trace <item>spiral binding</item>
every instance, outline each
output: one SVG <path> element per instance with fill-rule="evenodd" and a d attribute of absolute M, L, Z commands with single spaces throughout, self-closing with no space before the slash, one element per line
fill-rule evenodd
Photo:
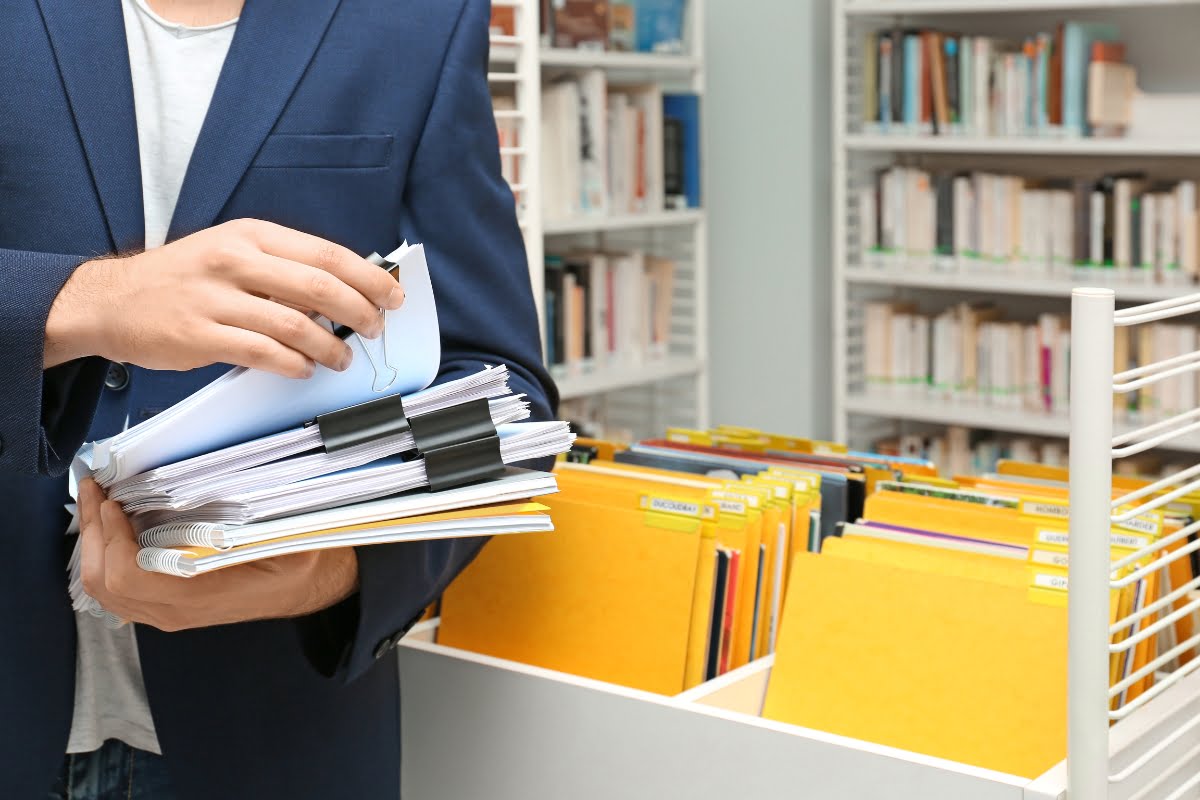
<path fill-rule="evenodd" d="M 145 570 L 183 577 L 190 577 L 192 573 L 183 571 L 183 565 L 186 559 L 180 551 L 162 548 L 152 547 L 140 549 L 137 557 L 139 566 Z"/>
<path fill-rule="evenodd" d="M 224 531 L 219 524 L 208 522 L 179 522 L 160 525 L 143 532 L 139 536 L 139 545 L 143 548 L 163 548 L 183 546 L 194 546 L 211 548 L 221 550 L 230 549 L 224 540 Z"/>

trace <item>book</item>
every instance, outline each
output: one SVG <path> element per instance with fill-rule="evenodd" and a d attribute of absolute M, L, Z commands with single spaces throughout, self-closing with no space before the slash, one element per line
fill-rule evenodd
<path fill-rule="evenodd" d="M 678 54 L 685 52 L 684 33 L 684 23 L 686 8 L 686 0 L 634 0 L 636 21 L 637 49 L 643 52 Z"/>
<path fill-rule="evenodd" d="M 593 50 L 607 50 L 609 34 L 609 6 L 607 0 L 553 0 L 553 46 L 559 48 Z"/>
<path fill-rule="evenodd" d="M 965 131 L 977 135 L 1028 136 L 1065 132 L 1069 135 L 1120 135 L 1134 114 L 1136 68 L 1124 61 L 1124 45 L 1116 40 L 1117 28 L 1111 24 L 1068 21 L 1050 30 L 1033 31 L 1014 39 L 984 36 L 968 36 L 929 28 L 879 29 L 864 34 L 863 120 L 878 122 L 881 130 L 890 132 L 892 123 L 900 123 L 910 132 L 952 135 Z"/>
<path fill-rule="evenodd" d="M 700 208 L 702 203 L 701 178 L 701 148 L 700 135 L 701 127 L 699 97 L 693 94 L 664 94 L 663 99 L 664 125 L 666 119 L 675 120 L 678 124 L 679 141 L 681 148 L 677 165 L 682 169 L 682 195 L 687 207 Z"/>
<path fill-rule="evenodd" d="M 610 4 L 610 25 L 608 43 L 608 48 L 613 51 L 620 52 L 634 51 L 637 47 L 636 28 L 636 4 L 630 0 L 613 0 Z"/>

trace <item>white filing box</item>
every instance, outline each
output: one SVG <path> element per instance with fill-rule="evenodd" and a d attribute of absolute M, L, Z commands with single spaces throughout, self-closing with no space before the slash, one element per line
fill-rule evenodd
<path fill-rule="evenodd" d="M 769 656 L 675 697 L 666 697 L 434 644 L 435 621 L 415 628 L 399 649 L 402 694 L 404 800 L 661 800 L 666 797 L 693 800 L 767 799 L 814 800 L 1048 800 L 1064 797 L 1066 772 L 1062 763 L 1036 781 L 759 718 L 772 663 Z M 1156 728 L 1184 715 L 1200 715 L 1200 683 L 1184 681 L 1113 729 L 1113 765 L 1118 768 L 1153 745 Z M 1177 760 L 1200 741 L 1199 733 L 1171 751 L 1153 755 L 1167 764 Z"/>

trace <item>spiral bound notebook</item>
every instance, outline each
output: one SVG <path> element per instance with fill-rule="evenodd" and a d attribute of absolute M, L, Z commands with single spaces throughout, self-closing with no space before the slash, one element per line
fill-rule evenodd
<path fill-rule="evenodd" d="M 396 520 L 387 520 L 281 537 L 257 543 L 236 546 L 227 550 L 190 546 L 170 548 L 144 547 L 138 552 L 138 563 L 143 569 L 184 577 L 190 577 L 218 569 L 291 553 L 330 548 L 437 539 L 493 536 L 517 533 L 550 532 L 553 526 L 546 507 L 534 502 L 514 502 L 472 509 L 463 509 Z"/>
<path fill-rule="evenodd" d="M 363 525 L 464 508 L 525 500 L 559 491 L 555 477 L 548 473 L 509 467 L 503 477 L 485 483 L 468 485 L 436 493 L 416 492 L 325 510 L 243 525 L 214 522 L 181 522 L 164 524 L 142 532 L 138 538 L 141 547 L 168 547 L 191 546 L 223 550 L 285 537 L 356 525 Z"/>

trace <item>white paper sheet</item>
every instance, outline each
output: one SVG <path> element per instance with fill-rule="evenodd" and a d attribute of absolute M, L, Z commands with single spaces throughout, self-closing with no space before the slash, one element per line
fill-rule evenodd
<path fill-rule="evenodd" d="M 92 474 L 103 487 L 147 470 L 301 425 L 318 414 L 389 395 L 414 392 L 429 385 L 437 374 L 440 361 L 440 336 L 434 297 L 422 246 L 404 246 L 387 257 L 399 265 L 399 276 L 407 297 L 401 309 L 387 312 L 385 335 L 389 360 L 400 375 L 384 392 L 375 392 L 376 373 L 360 338 L 352 335 L 347 341 L 355 353 L 351 367 L 340 373 L 318 365 L 314 376 L 306 380 L 291 379 L 258 370 L 238 368 L 159 415 L 112 438 L 84 447 L 75 465 L 76 477 Z M 381 341 L 370 344 L 378 363 Z"/>

